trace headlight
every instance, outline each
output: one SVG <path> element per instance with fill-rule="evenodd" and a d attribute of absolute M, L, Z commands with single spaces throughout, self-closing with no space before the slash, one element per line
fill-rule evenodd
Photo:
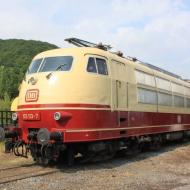
<path fill-rule="evenodd" d="M 17 113 L 13 113 L 12 115 L 12 119 L 13 121 L 17 121 L 18 117 Z"/>
<path fill-rule="evenodd" d="M 47 128 L 41 128 L 37 134 L 37 139 L 39 144 L 44 144 L 42 145 L 48 144 L 48 143 L 50 139 L 50 133 Z"/>
<path fill-rule="evenodd" d="M 59 112 L 55 112 L 54 115 L 54 120 L 58 121 L 59 120 L 61 119 L 61 113 Z"/>

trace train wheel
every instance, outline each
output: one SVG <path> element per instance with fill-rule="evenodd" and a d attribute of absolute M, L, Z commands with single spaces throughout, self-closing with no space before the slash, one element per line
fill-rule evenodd
<path fill-rule="evenodd" d="M 151 142 L 150 145 L 150 150 L 157 151 L 161 149 L 162 143 L 162 138 L 160 135 L 158 136 L 153 137 Z"/>
<path fill-rule="evenodd" d="M 101 152 L 103 153 L 99 153 L 90 160 L 93 162 L 97 162 L 109 160 L 113 158 L 115 156 L 116 152 L 109 153 L 105 152 Z"/>
<path fill-rule="evenodd" d="M 74 164 L 75 158 L 75 154 L 74 147 L 71 145 L 68 146 L 67 155 L 67 162 L 68 166 L 73 166 Z"/>
<path fill-rule="evenodd" d="M 138 139 L 132 139 L 128 141 L 127 146 L 127 147 L 125 155 L 128 156 L 135 156 L 141 152 L 142 151 L 142 147 L 140 146 L 143 145 L 139 143 Z"/>

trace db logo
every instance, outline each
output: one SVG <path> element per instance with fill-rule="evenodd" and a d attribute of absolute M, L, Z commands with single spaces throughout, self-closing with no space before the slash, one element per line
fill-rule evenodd
<path fill-rule="evenodd" d="M 25 101 L 28 102 L 37 102 L 39 97 L 39 90 L 37 89 L 30 89 L 32 90 L 27 90 L 25 97 Z"/>

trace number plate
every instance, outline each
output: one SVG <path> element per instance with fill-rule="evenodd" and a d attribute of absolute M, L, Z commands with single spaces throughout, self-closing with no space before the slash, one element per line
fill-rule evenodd
<path fill-rule="evenodd" d="M 34 112 L 36 113 L 24 113 L 22 116 L 23 120 L 28 120 L 35 121 L 39 121 L 41 118 L 41 116 L 39 112 Z"/>

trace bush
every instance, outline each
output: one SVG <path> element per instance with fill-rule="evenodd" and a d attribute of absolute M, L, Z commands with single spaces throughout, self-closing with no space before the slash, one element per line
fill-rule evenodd
<path fill-rule="evenodd" d="M 0 110 L 3 111 L 9 111 L 11 106 L 11 101 L 9 96 L 6 92 L 3 99 L 0 99 Z"/>

